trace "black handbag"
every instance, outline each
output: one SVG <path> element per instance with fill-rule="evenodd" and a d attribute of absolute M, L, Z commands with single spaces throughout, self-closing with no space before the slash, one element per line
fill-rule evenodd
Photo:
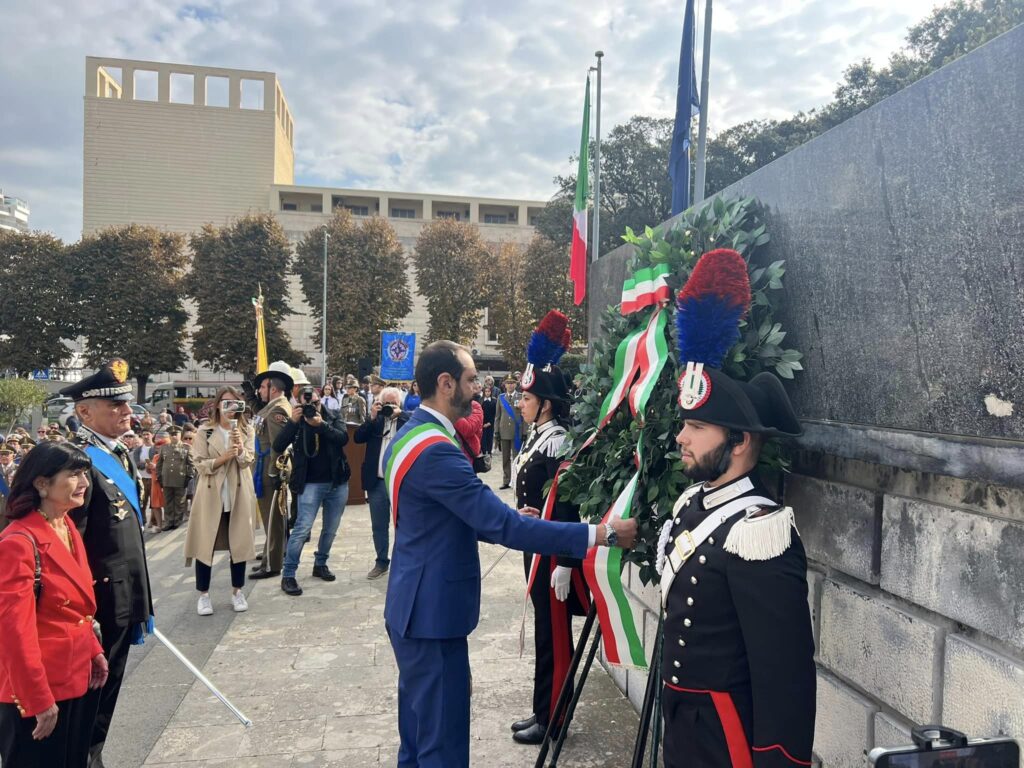
<path fill-rule="evenodd" d="M 486 454 L 480 454 L 473 459 L 473 469 L 476 474 L 486 473 L 490 471 L 492 467 L 492 460 L 490 455 Z"/>

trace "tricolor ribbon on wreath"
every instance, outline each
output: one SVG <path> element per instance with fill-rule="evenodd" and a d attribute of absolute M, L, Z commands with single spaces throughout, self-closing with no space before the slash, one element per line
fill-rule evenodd
<path fill-rule="evenodd" d="M 649 307 L 654 308 L 646 324 L 638 326 L 623 339 L 616 350 L 612 385 L 601 407 L 596 428 L 576 452 L 576 456 L 592 444 L 623 403 L 628 400 L 631 414 L 642 422 L 648 401 L 669 358 L 668 342 L 665 333 L 668 321 L 667 305 L 672 295 L 666 279 L 669 272 L 667 265 L 639 270 L 623 287 L 622 314 L 631 314 Z M 583 568 L 594 599 L 608 664 L 645 669 L 647 664 L 639 627 L 639 613 L 626 595 L 622 580 L 622 549 L 594 546 L 588 551 Z M 603 525 L 635 515 L 634 504 L 642 466 L 641 437 L 634 455 L 635 472 L 601 519 Z M 545 519 L 549 516 L 557 488 L 556 476 L 544 513 Z M 538 559 L 535 555 L 531 568 L 531 583 L 536 571 Z M 559 471 L 571 464 L 567 461 Z"/>

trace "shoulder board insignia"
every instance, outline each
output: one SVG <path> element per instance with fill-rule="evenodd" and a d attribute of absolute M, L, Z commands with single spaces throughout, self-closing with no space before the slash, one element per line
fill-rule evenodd
<path fill-rule="evenodd" d="M 744 517 L 734 524 L 727 537 L 723 549 L 747 561 L 764 561 L 780 556 L 790 547 L 792 540 L 792 532 L 795 527 L 793 511 L 791 507 L 772 508 L 755 505 L 745 509 Z"/>

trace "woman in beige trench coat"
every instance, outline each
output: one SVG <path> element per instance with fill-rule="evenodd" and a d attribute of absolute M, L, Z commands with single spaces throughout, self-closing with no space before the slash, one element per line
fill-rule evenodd
<path fill-rule="evenodd" d="M 247 610 L 247 602 L 241 590 L 245 582 L 245 566 L 247 561 L 255 559 L 255 529 L 260 521 L 250 466 L 254 460 L 254 432 L 243 414 L 245 404 L 240 391 L 227 385 L 217 392 L 210 419 L 198 428 L 193 446 L 193 459 L 199 473 L 184 546 L 187 567 L 195 559 L 196 587 L 200 594 L 197 609 L 199 615 L 211 615 L 213 611 L 209 590 L 214 552 L 228 550 L 230 554 L 233 610 L 239 612 Z"/>

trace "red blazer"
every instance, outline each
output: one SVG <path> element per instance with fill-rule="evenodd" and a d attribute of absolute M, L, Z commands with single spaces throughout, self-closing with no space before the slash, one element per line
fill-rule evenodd
<path fill-rule="evenodd" d="M 460 439 L 460 445 L 472 464 L 473 459 L 480 454 L 482 438 L 483 420 L 483 410 L 481 404 L 474 400 L 471 403 L 471 415 L 460 419 L 453 424 Z"/>
<path fill-rule="evenodd" d="M 4 628 L 0 648 L 0 702 L 16 704 L 23 718 L 35 716 L 59 701 L 80 697 L 86 693 L 91 671 L 91 659 L 103 651 L 91 627 L 96 608 L 92 578 L 82 540 L 74 524 L 68 521 L 74 552 L 69 552 L 49 523 L 36 511 L 11 523 L 0 536 L 0 627 Z M 33 592 L 34 561 L 31 543 L 22 535 L 11 535 L 22 530 L 35 539 L 41 559 L 43 588 L 37 605 Z"/>

